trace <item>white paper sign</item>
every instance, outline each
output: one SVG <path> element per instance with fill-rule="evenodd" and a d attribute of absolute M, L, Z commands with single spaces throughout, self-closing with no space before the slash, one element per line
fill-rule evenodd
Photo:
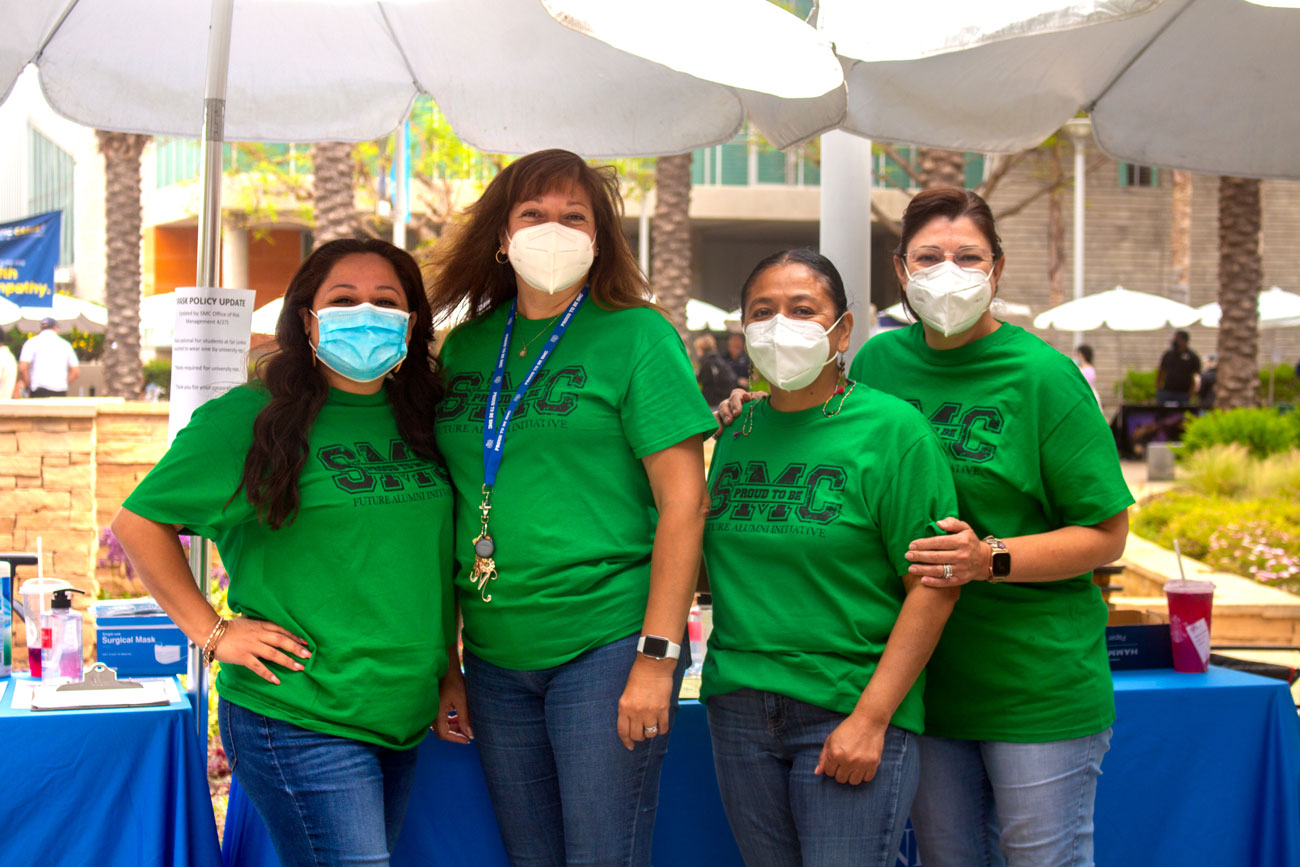
<path fill-rule="evenodd" d="M 175 291 L 175 320 L 172 357 L 169 424 L 169 441 L 186 426 L 193 411 L 208 400 L 246 382 L 251 323 L 255 294 L 252 290 L 217 288 L 180 288 Z"/>

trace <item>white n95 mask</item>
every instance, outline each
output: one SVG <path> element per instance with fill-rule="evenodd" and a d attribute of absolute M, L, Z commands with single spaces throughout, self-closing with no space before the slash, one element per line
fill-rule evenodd
<path fill-rule="evenodd" d="M 508 258 L 515 270 L 529 286 L 553 295 L 574 285 L 586 275 L 594 260 L 594 239 L 583 232 L 554 222 L 519 229 L 508 241 Z"/>
<path fill-rule="evenodd" d="M 937 264 L 910 273 L 906 291 L 908 303 L 924 323 L 947 337 L 963 332 L 977 322 L 992 301 L 992 288 L 989 275 L 978 269 L 964 269 L 946 260 Z"/>
<path fill-rule="evenodd" d="M 744 329 L 748 354 L 758 372 L 773 385 L 785 391 L 797 390 L 811 384 L 830 360 L 829 332 L 836 327 L 843 317 L 838 318 L 828 330 L 815 321 L 792 319 L 777 313 L 772 318 L 752 323 Z"/>

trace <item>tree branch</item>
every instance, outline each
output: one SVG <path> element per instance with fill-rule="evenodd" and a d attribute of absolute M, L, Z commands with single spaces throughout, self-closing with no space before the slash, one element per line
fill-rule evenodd
<path fill-rule="evenodd" d="M 1074 180 L 1074 173 L 1063 176 L 1059 181 L 1044 186 L 1018 203 L 1003 210 L 995 215 L 995 220 L 1001 220 L 1014 215 L 1022 211 L 1038 199 L 1054 190 Z M 1106 162 L 1108 158 L 1103 155 L 1098 157 L 1089 165 L 1085 169 L 1085 177 Z"/>
<path fill-rule="evenodd" d="M 1026 150 L 1007 155 L 999 155 L 994 158 L 994 167 L 985 180 L 977 188 L 977 193 L 987 200 L 992 194 L 1001 180 L 1016 166 L 1021 162 L 1030 151 Z"/>
<path fill-rule="evenodd" d="M 892 144 L 886 143 L 878 143 L 882 153 L 891 160 L 908 175 L 915 185 L 919 187 L 924 185 L 922 176 L 916 168 L 907 160 L 903 158 Z"/>

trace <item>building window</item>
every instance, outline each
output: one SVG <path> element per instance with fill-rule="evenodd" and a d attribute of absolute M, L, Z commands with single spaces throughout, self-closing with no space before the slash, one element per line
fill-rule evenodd
<path fill-rule="evenodd" d="M 74 161 L 71 155 L 35 129 L 29 126 L 30 174 L 28 213 L 32 215 L 57 211 L 62 211 L 59 264 L 63 267 L 74 263 Z"/>
<path fill-rule="evenodd" d="M 156 187 L 161 188 L 199 178 L 201 143 L 194 139 L 168 138 L 157 138 L 155 142 L 155 163 Z"/>
<path fill-rule="evenodd" d="M 1119 187 L 1147 187 L 1152 188 L 1159 187 L 1158 168 L 1122 162 L 1118 164 L 1119 170 Z"/>

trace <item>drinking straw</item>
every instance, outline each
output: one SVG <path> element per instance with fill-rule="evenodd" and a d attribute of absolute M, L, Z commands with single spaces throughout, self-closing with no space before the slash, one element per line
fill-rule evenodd
<path fill-rule="evenodd" d="M 38 579 L 43 577 L 43 566 L 42 543 L 42 539 L 39 535 L 36 540 L 37 556 L 38 560 L 37 565 Z"/>
<path fill-rule="evenodd" d="M 1185 574 L 1182 561 L 1179 541 L 1175 538 L 1173 542 L 1175 552 L 1177 557 L 1177 562 L 1180 574 L 1180 580 L 1185 581 L 1187 580 Z"/>

